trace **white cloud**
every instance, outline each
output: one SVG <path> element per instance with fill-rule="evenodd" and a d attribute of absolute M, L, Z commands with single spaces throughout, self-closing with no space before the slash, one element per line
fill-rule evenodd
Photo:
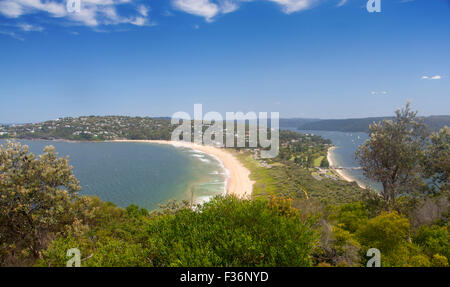
<path fill-rule="evenodd" d="M 11 1 L 4 1 L 0 2 L 0 13 L 10 18 L 16 18 L 23 14 L 24 12 L 21 5 L 15 2 Z"/>
<path fill-rule="evenodd" d="M 208 22 L 212 22 L 214 17 L 220 14 L 225 14 L 233 12 L 239 9 L 241 3 L 248 2 L 253 2 L 256 0 L 172 0 L 173 6 L 177 9 L 193 15 L 204 17 Z M 264 0 L 266 1 L 273 2 L 279 5 L 284 13 L 288 14 L 312 8 L 311 7 L 322 0 Z"/>
<path fill-rule="evenodd" d="M 273 2 L 274 2 L 282 6 L 282 10 L 287 14 L 291 14 L 291 13 L 300 11 L 308 9 L 318 2 L 318 0 L 267 0 Z"/>
<path fill-rule="evenodd" d="M 233 12 L 239 8 L 239 1 L 225 0 L 223 0 L 219 2 L 220 11 L 224 14 Z"/>
<path fill-rule="evenodd" d="M 130 21 L 129 23 L 130 23 L 137 26 L 143 26 L 145 25 L 147 21 L 146 18 L 140 17 L 136 17 L 136 18 Z"/>
<path fill-rule="evenodd" d="M 36 13 L 45 13 L 54 18 L 59 18 L 66 23 L 92 27 L 98 32 L 105 27 L 98 27 L 100 26 L 126 24 L 141 26 L 148 25 L 156 25 L 155 22 L 151 22 L 149 18 L 150 7 L 146 5 L 140 0 L 81 0 L 81 7 L 80 11 L 71 12 L 67 10 L 66 3 L 67 0 L 0 0 L 0 16 L 4 16 L 8 18 L 15 19 L 22 17 L 20 16 Z M 202 17 L 208 22 L 212 22 L 216 16 L 234 12 L 244 3 L 262 1 L 271 2 L 279 5 L 284 13 L 288 14 L 312 8 L 316 4 L 324 0 L 171 0 L 173 7 L 178 10 L 194 15 Z M 134 12 L 129 13 L 130 9 L 124 10 L 119 10 L 118 6 L 128 5 L 127 8 L 132 7 Z M 340 0 L 338 6 L 344 5 L 348 0 Z M 172 15 L 171 11 L 166 11 L 163 15 L 167 16 Z M 124 11 L 128 11 L 128 15 L 123 15 Z M 26 28 L 21 27 L 24 32 Z"/>
<path fill-rule="evenodd" d="M 148 9 L 148 7 L 144 5 L 140 5 L 138 8 L 138 12 L 143 16 L 145 17 L 148 16 L 149 7 Z"/>
<path fill-rule="evenodd" d="M 442 79 L 442 76 L 441 75 L 429 76 L 425 76 L 427 75 L 421 77 L 423 78 L 420 79 L 425 80 L 438 80 Z"/>
<path fill-rule="evenodd" d="M 141 27 L 147 23 L 149 9 L 146 5 L 141 5 L 136 8 L 136 15 L 122 16 L 117 13 L 116 7 L 120 5 L 135 5 L 132 0 L 82 0 L 81 11 L 68 12 L 66 5 L 66 1 L 46 0 L 1 0 L 0 5 L 0 13 L 6 17 L 11 18 L 18 18 L 23 15 L 35 13 L 46 13 L 55 18 L 63 18 L 70 22 L 80 25 L 93 27 L 101 25 L 133 24 Z"/>
<path fill-rule="evenodd" d="M 371 91 L 371 95 L 386 95 L 389 93 L 386 91 Z"/>
<path fill-rule="evenodd" d="M 217 4 L 213 3 L 208 0 L 173 0 L 173 4 L 176 8 L 185 12 L 191 14 L 204 17 L 208 21 L 212 21 L 212 18 L 218 14 L 220 10 Z"/>

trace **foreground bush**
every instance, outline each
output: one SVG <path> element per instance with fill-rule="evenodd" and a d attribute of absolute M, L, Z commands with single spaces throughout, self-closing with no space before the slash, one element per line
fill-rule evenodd
<path fill-rule="evenodd" d="M 298 212 L 286 212 L 286 209 L 279 204 L 260 200 L 248 201 L 243 201 L 230 197 L 225 198 L 218 198 L 205 205 L 197 211 L 185 210 L 174 215 L 158 218 L 147 227 L 151 242 L 150 247 L 154 265 L 159 266 L 311 266 L 310 254 L 318 236 L 312 229 L 310 219 L 303 220 Z"/>
<path fill-rule="evenodd" d="M 71 235 L 54 241 L 47 250 L 43 252 L 43 259 L 37 263 L 41 266 L 65 266 L 67 260 L 66 253 L 69 248 L 79 248 L 82 254 L 82 266 L 311 266 L 310 254 L 317 241 L 318 236 L 313 228 L 313 221 L 308 218 L 303 218 L 298 211 L 290 207 L 289 203 L 260 200 L 245 201 L 230 197 L 217 198 L 195 210 L 185 208 L 172 213 L 157 215 L 145 215 L 143 211 L 136 212 L 136 208 L 129 208 L 125 214 L 108 217 L 103 214 L 107 221 L 97 222 L 98 227 L 93 226 L 81 236 Z M 106 212 L 110 209 L 102 208 Z"/>

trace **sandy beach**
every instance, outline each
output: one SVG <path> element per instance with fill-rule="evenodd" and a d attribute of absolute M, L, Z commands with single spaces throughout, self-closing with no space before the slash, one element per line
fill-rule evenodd
<path fill-rule="evenodd" d="M 198 145 L 193 143 L 180 141 L 180 142 L 175 141 L 153 140 L 115 140 L 111 142 L 131 142 L 144 143 L 165 144 L 169 144 L 178 147 L 182 147 L 189 148 L 203 152 L 220 160 L 225 168 L 228 172 L 227 190 L 226 191 L 227 195 L 234 195 L 240 198 L 246 199 L 250 199 L 251 197 L 254 181 L 249 180 L 250 172 L 230 151 L 212 146 Z"/>
<path fill-rule="evenodd" d="M 330 169 L 332 169 L 336 171 L 343 180 L 350 182 L 357 182 L 357 183 L 361 188 L 365 188 L 364 186 L 359 183 L 354 179 L 345 174 L 345 173 L 343 170 L 335 168 L 337 167 L 335 161 L 334 163 L 333 158 L 331 155 L 332 150 L 336 148 L 337 147 L 331 147 L 328 149 L 327 158 L 327 159 L 329 163 Z"/>

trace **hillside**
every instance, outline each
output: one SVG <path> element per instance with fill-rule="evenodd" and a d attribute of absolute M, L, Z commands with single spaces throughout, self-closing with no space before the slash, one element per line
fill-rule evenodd
<path fill-rule="evenodd" d="M 390 119 L 394 119 L 391 117 L 368 117 L 370 118 L 347 119 L 332 119 L 328 120 L 306 121 L 303 119 L 297 122 L 291 119 L 290 124 L 297 124 L 292 126 L 296 126 L 300 130 L 320 130 L 331 131 L 354 132 L 368 132 L 369 125 L 374 122 L 379 122 L 383 120 Z M 424 117 L 424 123 L 428 126 L 430 130 L 437 131 L 446 125 L 450 127 L 450 116 L 446 115 L 442 116 L 434 116 Z"/>

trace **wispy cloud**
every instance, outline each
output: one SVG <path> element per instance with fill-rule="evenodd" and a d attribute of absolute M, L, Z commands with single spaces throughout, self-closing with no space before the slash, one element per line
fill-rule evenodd
<path fill-rule="evenodd" d="M 46 17 L 56 19 L 55 21 L 64 25 L 74 25 L 91 27 L 95 31 L 106 31 L 108 26 L 118 25 L 153 26 L 157 24 L 150 20 L 150 6 L 144 5 L 142 0 L 0 0 L 0 17 L 7 17 L 9 22 L 15 22 L 17 30 L 11 31 L 16 33 L 34 31 L 42 31 L 45 29 L 38 25 L 24 24 L 21 26 L 17 25 L 23 22 L 22 16 L 33 14 L 39 14 L 39 19 Z M 214 21 L 217 16 L 233 12 L 239 9 L 244 3 L 261 1 L 270 2 L 278 5 L 284 13 L 289 14 L 309 9 L 313 7 L 324 0 L 170 0 L 174 9 L 180 11 L 190 14 L 202 17 L 208 22 Z M 67 1 L 72 4 L 76 1 L 81 1 L 80 9 L 77 11 L 70 11 L 74 9 L 68 9 Z M 172 16 L 171 11 L 165 10 L 164 16 Z M 348 0 L 340 0 L 338 6 L 344 5 Z M 37 23 L 49 23 L 45 20 Z"/>
<path fill-rule="evenodd" d="M 389 93 L 386 91 L 371 91 L 371 95 L 386 95 Z"/>
<path fill-rule="evenodd" d="M 18 35 L 14 32 L 8 31 L 4 31 L 0 30 L 0 35 L 4 35 L 9 36 L 15 39 L 22 41 L 24 41 L 24 38 L 19 35 Z"/>
<path fill-rule="evenodd" d="M 194 15 L 204 17 L 207 22 L 212 22 L 216 16 L 233 12 L 239 9 L 240 5 L 245 2 L 254 2 L 254 0 L 184 0 L 172 0 L 173 6 L 178 10 Z M 263 0 L 278 4 L 284 13 L 288 14 L 312 8 L 316 4 L 320 2 L 320 0 Z"/>
<path fill-rule="evenodd" d="M 212 18 L 219 14 L 220 10 L 218 5 L 207 0 L 173 0 L 174 7 L 178 9 L 187 13 L 203 17 L 209 22 L 212 21 Z"/>
<path fill-rule="evenodd" d="M 424 80 L 438 80 L 442 79 L 442 76 L 441 75 L 429 76 L 424 75 L 421 79 Z"/>
<path fill-rule="evenodd" d="M 18 26 L 20 28 L 24 31 L 28 32 L 32 31 L 41 32 L 45 29 L 43 27 L 36 25 L 29 24 L 25 23 L 19 23 Z"/>
<path fill-rule="evenodd" d="M 274 2 L 280 5 L 285 13 L 290 14 L 294 12 L 296 12 L 309 9 L 319 2 L 319 0 L 267 0 L 273 2 Z"/>
<path fill-rule="evenodd" d="M 337 7 L 341 7 L 345 5 L 346 4 L 348 0 L 341 0 L 337 5 Z"/>
<path fill-rule="evenodd" d="M 46 0 L 2 0 L 0 3 L 0 14 L 11 19 L 19 18 L 24 15 L 39 13 L 44 13 L 53 18 L 58 18 L 74 24 L 79 25 L 94 27 L 102 25 L 108 25 L 129 24 L 141 26 L 147 22 L 149 7 L 142 5 L 138 6 L 134 15 L 133 14 L 125 16 L 121 15 L 117 12 L 117 7 L 124 5 L 137 5 L 131 0 L 78 0 L 83 2 L 79 11 L 69 11 L 66 6 L 66 1 Z"/>

